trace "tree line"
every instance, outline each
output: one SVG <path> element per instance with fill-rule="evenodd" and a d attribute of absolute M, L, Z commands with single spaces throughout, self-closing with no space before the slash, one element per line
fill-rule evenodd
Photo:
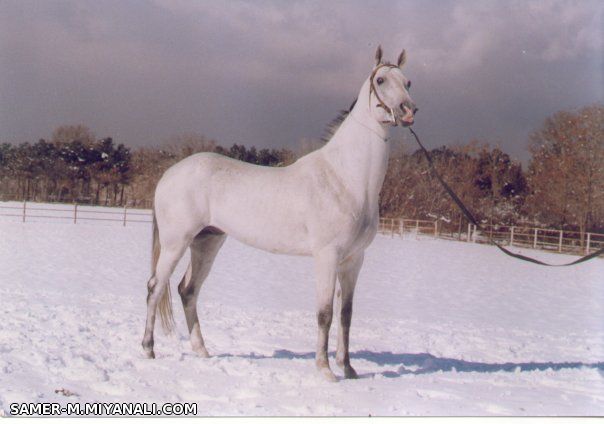
<path fill-rule="evenodd" d="M 530 135 L 529 146 L 530 156 L 527 169 L 499 148 L 475 141 L 462 145 L 432 149 L 430 153 L 438 170 L 465 203 L 482 222 L 513 225 L 526 224 L 578 230 L 582 232 L 604 230 L 604 106 L 594 105 L 575 111 L 561 111 L 547 118 L 541 127 Z M 199 135 L 181 135 L 170 140 L 164 148 L 152 147 L 131 148 L 110 138 L 96 139 L 88 127 L 80 126 L 59 126 L 48 140 L 42 139 L 35 143 L 0 144 L 0 199 L 48 202 L 73 202 L 113 206 L 150 207 L 156 183 L 167 168 L 185 157 L 198 152 L 213 152 L 251 163 L 267 166 L 285 166 L 322 143 L 315 143 L 298 152 L 287 149 L 259 149 L 238 144 L 227 148 Z M 437 219 L 448 226 L 463 228 L 465 220 L 438 182 L 431 175 L 422 152 L 395 148 L 391 155 L 388 170 L 380 198 L 380 212 L 382 216 L 421 219 Z"/>
<path fill-rule="evenodd" d="M 111 137 L 96 140 L 87 126 L 61 126 L 54 131 L 50 140 L 41 139 L 34 143 L 25 142 L 17 145 L 6 143 L 0 144 L 0 200 L 20 200 L 46 202 L 64 202 L 111 206 L 148 206 L 151 202 L 155 185 L 163 173 L 169 166 L 194 153 L 205 151 L 214 152 L 259 165 L 277 166 L 294 161 L 294 155 L 288 149 L 255 149 L 236 144 L 227 149 L 200 136 L 179 136 L 165 148 L 144 148 L 132 149 L 121 143 L 117 145 Z"/>
<path fill-rule="evenodd" d="M 594 105 L 575 111 L 561 111 L 546 119 L 541 127 L 530 135 L 529 144 L 530 157 L 527 169 L 500 149 L 476 141 L 460 146 L 435 149 L 431 151 L 437 170 L 480 221 L 490 224 L 548 226 L 582 232 L 604 230 L 604 106 Z M 420 151 L 410 152 L 400 151 L 392 155 L 380 200 L 381 216 L 427 217 L 441 220 L 451 228 L 456 223 L 460 229 L 466 222 L 461 213 L 436 179 L 431 176 L 425 158 Z"/>

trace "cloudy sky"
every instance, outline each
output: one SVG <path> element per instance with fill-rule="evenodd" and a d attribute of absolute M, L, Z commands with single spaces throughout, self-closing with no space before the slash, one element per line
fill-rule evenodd
<path fill-rule="evenodd" d="M 228 146 L 234 142 L 265 147 L 294 147 L 304 138 L 319 138 L 326 124 L 355 98 L 362 83 L 372 69 L 375 47 L 381 42 L 387 58 L 394 60 L 403 47 L 408 51 L 405 75 L 413 81 L 412 95 L 420 109 L 415 128 L 430 147 L 478 138 L 499 145 L 515 157 L 526 158 L 527 136 L 551 113 L 603 101 L 604 4 L 601 0 L 549 1 L 328 1 L 244 1 L 140 0 L 48 1 L 0 0 L 0 141 L 33 141 L 48 136 L 61 124 L 85 124 L 100 138 L 109 136 L 130 146 L 156 145 L 179 133 L 200 133 Z"/>

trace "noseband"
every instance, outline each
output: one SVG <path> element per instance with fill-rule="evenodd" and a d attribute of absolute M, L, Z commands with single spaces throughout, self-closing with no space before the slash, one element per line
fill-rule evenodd
<path fill-rule="evenodd" d="M 374 94 L 378 102 L 378 107 L 381 107 L 389 113 L 391 117 L 391 121 L 380 121 L 384 124 L 389 123 L 393 124 L 393 126 L 397 126 L 398 124 L 397 120 L 392 108 L 385 104 L 379 95 L 375 87 L 374 83 L 374 79 L 377 72 L 382 67 L 394 68 L 398 67 L 396 65 L 386 64 L 382 64 L 374 69 L 370 77 L 370 84 L 369 103 L 371 107 L 371 94 Z"/>

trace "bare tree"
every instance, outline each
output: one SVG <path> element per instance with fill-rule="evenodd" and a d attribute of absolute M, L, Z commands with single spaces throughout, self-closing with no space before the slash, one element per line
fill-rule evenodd
<path fill-rule="evenodd" d="M 576 112 L 562 111 L 547 119 L 541 129 L 532 134 L 530 140 L 530 150 L 532 154 L 528 176 L 531 192 L 527 200 L 530 212 L 537 220 L 564 226 L 578 227 L 581 233 L 604 225 L 602 214 L 604 210 L 604 108 L 601 104 L 582 108 Z"/>
<path fill-rule="evenodd" d="M 51 138 L 51 142 L 59 147 L 65 144 L 75 141 L 80 141 L 85 146 L 91 146 L 95 141 L 95 136 L 89 128 L 83 125 L 65 125 L 58 127 L 54 130 Z"/>

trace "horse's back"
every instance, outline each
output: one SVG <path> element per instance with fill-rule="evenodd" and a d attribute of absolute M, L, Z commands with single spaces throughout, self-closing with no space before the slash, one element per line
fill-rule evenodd
<path fill-rule="evenodd" d="M 309 205 L 299 193 L 304 192 L 305 175 L 300 166 L 272 167 L 254 165 L 213 153 L 199 153 L 188 157 L 174 165 L 165 172 L 157 186 L 155 198 L 155 206 L 158 220 L 178 222 L 180 227 L 186 227 L 186 232 L 192 234 L 208 226 L 215 227 L 247 244 L 274 252 L 297 254 L 310 254 L 306 236 L 305 209 Z"/>

